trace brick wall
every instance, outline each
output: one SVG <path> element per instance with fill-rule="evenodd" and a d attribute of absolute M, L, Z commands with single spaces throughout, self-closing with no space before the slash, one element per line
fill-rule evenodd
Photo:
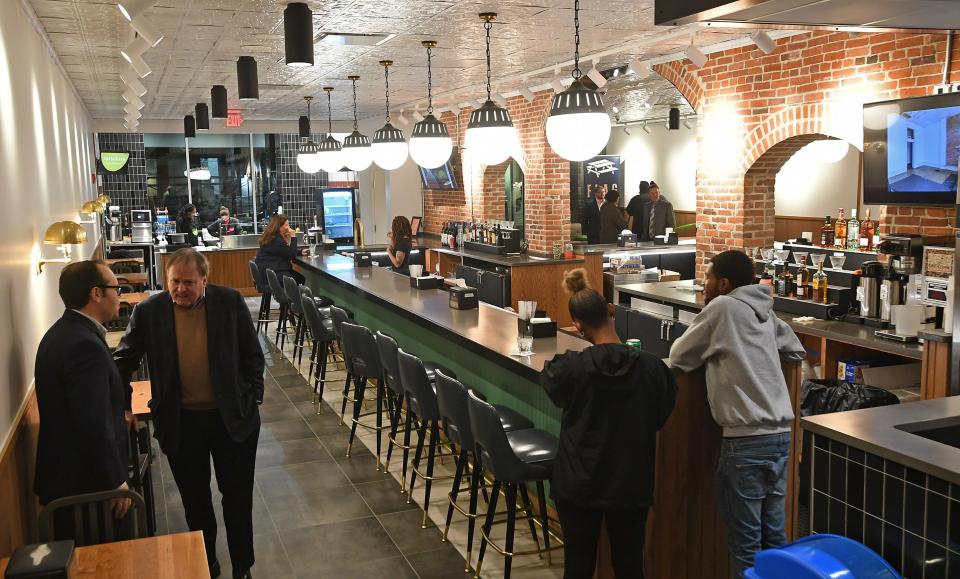
<path fill-rule="evenodd" d="M 777 50 L 766 56 L 753 45 L 712 54 L 704 67 L 696 70 L 687 60 L 655 66 L 655 70 L 677 87 L 699 114 L 697 192 L 698 234 L 698 275 L 702 274 L 707 258 L 724 249 L 766 246 L 773 242 L 773 181 L 785 161 L 802 146 L 817 139 L 836 138 L 847 140 L 862 150 L 861 106 L 866 102 L 929 95 L 941 79 L 946 44 L 945 36 L 924 34 L 813 32 L 779 40 Z M 881 211 L 881 232 L 905 232 L 912 228 L 934 236 L 948 230 L 953 217 L 953 209 L 889 207 Z M 951 82 L 960 81 L 960 43 L 954 47 Z"/>
<path fill-rule="evenodd" d="M 507 105 L 518 133 L 522 153 L 517 160 L 525 174 L 525 235 L 531 252 L 549 254 L 554 243 L 568 240 L 570 219 L 569 196 L 570 180 L 569 163 L 555 154 L 546 141 L 545 126 L 553 93 L 548 90 L 537 93 L 532 103 L 519 96 L 509 98 Z M 460 189 L 453 191 L 423 190 L 424 221 L 427 232 L 438 233 L 444 221 L 468 220 L 472 216 L 493 219 L 502 217 L 504 192 L 503 175 L 507 163 L 489 168 L 470 162 L 469 151 L 462 147 L 454 153 L 460 157 L 453 167 Z M 440 118 L 447 126 L 455 145 L 463 145 L 462 134 L 466 129 L 471 109 L 464 109 L 459 114 L 459 119 L 451 113 L 444 113 Z M 465 166 L 469 174 L 463 175 Z"/>

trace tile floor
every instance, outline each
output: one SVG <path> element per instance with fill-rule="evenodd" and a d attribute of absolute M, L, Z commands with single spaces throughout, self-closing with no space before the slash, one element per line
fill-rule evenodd
<path fill-rule="evenodd" d="M 311 387 L 306 384 L 307 361 L 299 369 L 289 362 L 290 345 L 282 353 L 275 348 L 271 339 L 261 338 L 267 360 L 264 403 L 260 408 L 262 422 L 255 477 L 254 516 L 256 563 L 252 572 L 257 578 L 376 577 L 429 579 L 470 577 L 463 571 L 466 548 L 466 520 L 455 513 L 447 542 L 440 542 L 448 502 L 449 480 L 436 481 L 431 496 L 428 528 L 421 529 L 423 486 L 420 480 L 412 505 L 405 501 L 399 486 L 400 455 L 394 454 L 389 474 L 375 469 L 374 433 L 360 429 L 351 457 L 344 456 L 350 431 L 338 421 L 344 372 L 330 372 L 321 415 L 316 414 Z M 187 531 L 182 504 L 165 457 L 157 458 L 159 476 L 155 478 L 159 533 Z M 512 574 L 519 579 L 562 578 L 562 551 L 553 551 L 552 566 L 535 556 L 516 558 Z M 230 566 L 216 482 L 211 483 L 220 528 L 217 550 L 224 577 L 230 577 Z M 484 577 L 502 577 L 502 558 L 489 548 L 483 566 Z M 518 521 L 517 550 L 531 548 L 532 540 Z M 453 474 L 453 462 L 448 457 L 437 472 Z M 474 565 L 479 544 L 479 529 L 473 552 Z M 503 534 L 502 525 L 494 529 L 494 538 Z M 248 300 L 255 314 L 259 301 Z"/>

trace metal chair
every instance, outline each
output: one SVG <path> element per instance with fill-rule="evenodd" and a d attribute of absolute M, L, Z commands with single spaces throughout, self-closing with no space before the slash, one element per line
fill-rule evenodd
<path fill-rule="evenodd" d="M 326 376 L 328 358 L 333 345 L 337 340 L 329 308 L 326 309 L 326 315 L 321 315 L 321 310 L 317 308 L 311 296 L 305 293 L 301 297 L 305 320 L 310 332 L 312 340 L 312 347 L 310 357 L 310 366 L 307 377 L 308 381 L 313 377 L 314 403 L 317 407 L 317 414 L 321 413 L 323 388 L 327 381 Z"/>
<path fill-rule="evenodd" d="M 474 455 L 480 467 L 475 464 L 475 477 L 481 476 L 481 472 L 489 472 L 493 480 L 490 501 L 481 532 L 481 542 L 474 576 L 479 577 L 486 548 L 488 544 L 505 558 L 504 578 L 508 579 L 511 573 L 512 557 L 546 552 L 549 566 L 551 551 L 562 547 L 562 541 L 550 531 L 549 520 L 546 508 L 545 481 L 550 479 L 559 444 L 557 437 L 543 430 L 529 429 L 506 433 L 497 410 L 471 390 L 468 394 L 468 409 L 475 446 Z M 538 499 L 539 517 L 543 540 L 543 548 L 538 544 L 535 550 L 514 552 L 514 533 L 516 521 L 516 507 L 518 487 L 530 482 L 536 483 Z M 507 510 L 505 543 L 502 547 L 490 539 L 498 498 L 502 488 L 505 493 Z"/>
<path fill-rule="evenodd" d="M 382 419 L 384 395 L 383 371 L 375 337 L 369 329 L 364 326 L 350 323 L 341 323 L 341 341 L 345 360 L 349 360 L 354 378 L 354 403 L 351 426 L 346 455 L 350 456 L 358 425 L 375 430 L 377 437 L 376 447 L 377 469 L 380 470 L 383 423 Z M 376 380 L 376 405 L 374 425 L 362 424 L 360 419 L 371 413 L 361 414 L 367 380 Z"/>
<path fill-rule="evenodd" d="M 266 277 L 274 299 L 279 303 L 279 315 L 275 337 L 275 346 L 279 345 L 279 347 L 282 351 L 285 341 L 285 337 L 290 333 L 287 328 L 287 324 L 290 302 L 287 297 L 283 286 L 274 270 L 268 268 L 266 271 Z"/>
<path fill-rule="evenodd" d="M 275 321 L 270 318 L 271 300 L 272 293 L 269 284 L 265 282 L 262 273 L 254 260 L 249 260 L 249 266 L 252 278 L 257 291 L 261 293 L 261 300 L 255 329 L 259 332 L 262 328 L 266 328 L 269 323 Z"/>
<path fill-rule="evenodd" d="M 141 538 L 148 535 L 146 504 L 141 495 L 133 491 L 124 489 L 106 491 L 77 495 L 56 499 L 44 506 L 40 514 L 40 540 L 46 542 L 54 540 L 56 531 L 54 523 L 56 513 L 62 509 L 71 509 L 73 528 L 73 537 L 76 546 L 93 545 L 131 538 Z M 115 538 L 113 524 L 114 520 L 111 502 L 116 499 L 130 499 L 134 510 L 136 525 L 133 537 Z"/>

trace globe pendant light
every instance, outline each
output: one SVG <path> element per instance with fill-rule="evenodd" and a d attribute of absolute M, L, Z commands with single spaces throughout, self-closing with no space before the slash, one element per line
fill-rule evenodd
<path fill-rule="evenodd" d="M 452 152 L 452 142 L 446 125 L 434 117 L 432 103 L 432 49 L 437 46 L 436 41 L 424 41 L 420 44 L 427 49 L 428 65 L 428 100 L 427 117 L 415 124 L 409 144 L 409 152 L 414 161 L 423 168 L 432 169 L 439 167 L 448 161 Z"/>
<path fill-rule="evenodd" d="M 402 131 L 394 127 L 390 121 L 389 88 L 389 66 L 394 63 L 389 60 L 383 60 L 379 63 L 384 67 L 386 92 L 386 121 L 384 126 L 375 133 L 371 148 L 374 162 L 384 170 L 393 170 L 398 168 L 406 161 L 408 150 Z"/>
<path fill-rule="evenodd" d="M 322 89 L 326 92 L 328 99 L 328 132 L 326 137 L 318 145 L 319 149 L 317 155 L 321 169 L 328 173 L 338 172 L 343 168 L 343 159 L 341 143 L 334 138 L 332 134 L 332 118 L 331 93 L 335 87 L 325 87 Z"/>
<path fill-rule="evenodd" d="M 306 118 L 306 135 L 307 141 L 301 144 L 299 150 L 297 157 L 297 163 L 299 168 L 306 173 L 311 174 L 317 173 L 321 168 L 319 159 L 317 155 L 319 148 L 317 144 L 312 141 L 309 122 L 310 112 L 310 104 L 313 98 L 312 96 L 305 96 L 304 99 L 307 103 L 308 110 Z M 302 130 L 299 136 L 304 137 Z"/>
<path fill-rule="evenodd" d="M 491 100 L 491 80 L 490 32 L 497 13 L 487 12 L 479 14 L 486 32 L 487 100 L 482 106 L 471 113 L 466 133 L 466 146 L 471 155 L 484 165 L 498 165 L 510 157 L 510 148 L 517 138 L 516 132 L 508 111 Z"/>
<path fill-rule="evenodd" d="M 355 75 L 351 75 L 347 78 L 352 81 L 353 87 L 353 97 L 354 131 L 344 139 L 342 148 L 342 152 L 344 163 L 351 171 L 361 171 L 367 169 L 370 165 L 372 161 L 372 152 L 370 140 L 367 136 L 360 133 L 358 129 L 356 93 L 356 83 L 360 77 Z"/>
<path fill-rule="evenodd" d="M 556 154 L 570 161 L 582 161 L 592 158 L 601 152 L 608 142 L 611 130 L 610 118 L 605 109 L 600 94 L 583 84 L 579 67 L 579 0 L 575 0 L 574 12 L 575 32 L 575 46 L 574 67 L 572 74 L 574 81 L 568 89 L 555 95 L 546 125 L 547 140 Z"/>

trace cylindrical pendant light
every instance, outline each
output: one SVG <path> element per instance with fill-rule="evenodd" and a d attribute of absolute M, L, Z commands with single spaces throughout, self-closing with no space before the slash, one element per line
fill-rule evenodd
<path fill-rule="evenodd" d="M 186 115 L 183 120 L 184 124 L 184 138 L 192 138 L 196 136 L 196 125 L 194 117 L 190 115 Z"/>
<path fill-rule="evenodd" d="M 322 89 L 326 92 L 328 99 L 328 135 L 318 145 L 318 151 L 316 155 L 319 160 L 321 169 L 328 173 L 338 172 L 342 169 L 343 165 L 342 147 L 340 142 L 335 139 L 332 134 L 332 116 L 331 93 L 335 87 L 325 87 Z"/>
<path fill-rule="evenodd" d="M 668 119 L 669 121 L 668 130 L 679 130 L 680 124 L 680 112 L 678 107 L 671 107 L 669 110 L 669 115 Z"/>
<path fill-rule="evenodd" d="M 491 100 L 491 69 L 490 32 L 497 13 L 487 12 L 480 14 L 486 33 L 487 99 L 481 107 L 471 112 L 466 134 L 466 144 L 468 152 L 484 165 L 495 165 L 503 162 L 510 157 L 510 150 L 518 137 L 508 111 Z"/>
<path fill-rule="evenodd" d="M 415 124 L 409 144 L 410 155 L 419 166 L 430 169 L 439 167 L 448 161 L 452 152 L 452 142 L 446 125 L 434 117 L 432 103 L 432 49 L 436 47 L 436 41 L 424 41 L 420 44 L 427 49 L 428 65 L 428 100 L 427 117 Z"/>
<path fill-rule="evenodd" d="M 284 11 L 285 58 L 287 66 L 294 67 L 302 67 L 313 66 L 314 62 L 313 31 L 313 15 L 306 3 L 294 2 L 287 5 Z"/>
<path fill-rule="evenodd" d="M 242 56 L 238 58 L 237 65 L 238 97 L 241 100 L 255 100 L 259 98 L 257 64 L 253 56 Z"/>
<path fill-rule="evenodd" d="M 351 80 L 353 87 L 353 99 L 354 131 L 349 135 L 345 139 L 342 146 L 342 152 L 344 163 L 351 171 L 361 171 L 367 169 L 372 162 L 372 151 L 369 137 L 359 132 L 357 115 L 356 82 L 361 78 L 356 75 L 351 75 L 347 77 Z"/>
<path fill-rule="evenodd" d="M 610 118 L 605 109 L 600 93 L 588 88 L 580 81 L 581 73 L 579 66 L 579 0 L 574 1 L 575 44 L 574 67 L 572 74 L 574 81 L 568 89 L 555 95 L 546 125 L 547 140 L 556 154 L 570 161 L 584 161 L 600 153 L 608 142 L 611 130 Z"/>
<path fill-rule="evenodd" d="M 212 118 L 227 118 L 228 114 L 228 109 L 227 90 L 225 86 L 221 85 L 214 85 L 211 89 Z"/>
<path fill-rule="evenodd" d="M 374 162 L 384 170 L 393 170 L 399 168 L 406 160 L 408 153 L 408 148 L 402 131 L 394 127 L 390 121 L 389 88 L 389 67 L 394 63 L 389 60 L 383 60 L 379 62 L 384 68 L 385 77 L 386 115 L 385 125 L 376 132 L 371 147 Z"/>
<path fill-rule="evenodd" d="M 308 139 L 300 145 L 297 157 L 297 163 L 299 168 L 306 173 L 313 174 L 317 172 L 321 169 L 320 160 L 317 155 L 319 148 L 317 144 L 313 142 L 311 134 L 310 121 L 310 106 L 313 96 L 305 96 L 304 99 L 307 103 L 307 116 L 300 116 L 300 137 Z"/>
<path fill-rule="evenodd" d="M 195 106 L 196 130 L 209 130 L 210 128 L 208 107 L 206 103 L 197 103 Z"/>

